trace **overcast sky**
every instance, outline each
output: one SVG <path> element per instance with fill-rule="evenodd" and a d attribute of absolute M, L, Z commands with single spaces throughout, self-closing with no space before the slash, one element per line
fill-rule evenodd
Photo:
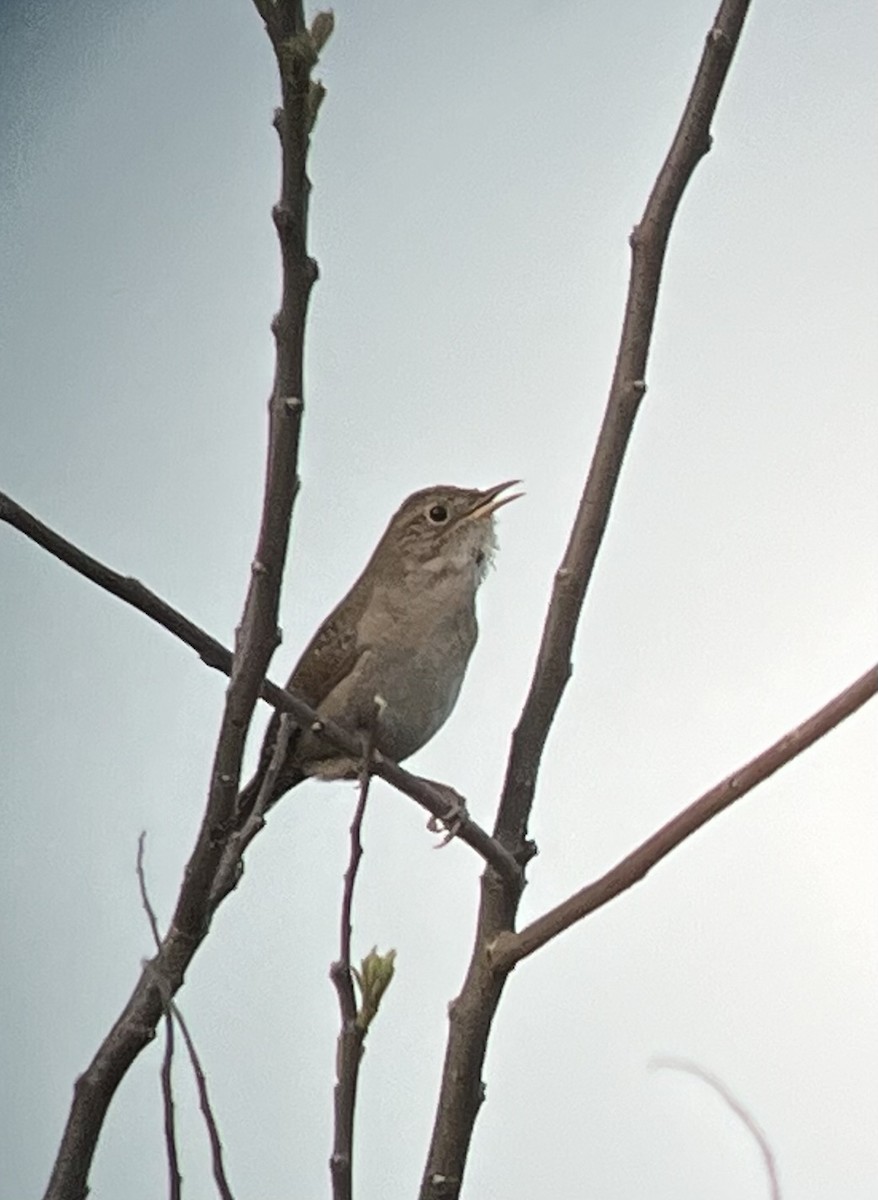
<path fill-rule="evenodd" d="M 312 151 L 312 247 L 322 270 L 311 308 L 301 490 L 283 601 L 284 640 L 271 672 L 283 679 L 312 630 L 350 584 L 403 496 L 433 482 L 481 486 L 521 476 L 528 495 L 499 516 L 500 556 L 480 595 L 481 637 L 455 716 L 410 766 L 454 785 L 490 826 L 509 741 L 527 687 L 549 592 L 606 399 L 628 273 L 628 239 L 676 126 L 716 0 L 340 4 L 320 73 L 328 88 Z M 852 682 L 875 658 L 878 513 L 875 484 L 878 281 L 878 90 L 875 7 L 852 0 L 756 1 L 714 123 L 714 150 L 696 171 L 673 232 L 640 416 L 575 648 L 575 672 L 549 742 L 531 831 L 541 846 L 521 910 L 526 921 L 609 867 L 678 810 Z M 139 578 L 229 644 L 241 609 L 258 521 L 279 272 L 270 208 L 278 193 L 275 63 L 259 19 L 247 0 L 6 0 L 0 11 L 0 487 L 92 554 Z M 632 891 L 516 969 L 495 1026 L 464 1194 L 472 1200 L 740 1200 L 768 1195 L 757 1149 L 719 1100 L 694 1078 L 647 1070 L 655 1055 L 685 1056 L 722 1078 L 766 1129 L 789 1200 L 874 1200 L 878 1169 L 876 711 L 873 705 L 692 839 Z M 168 635 L 7 528 L 0 528 L 0 794 L 3 798 L 0 1179 L 1 1200 L 41 1194 L 76 1079 L 121 1008 L 151 947 L 133 873 L 138 832 L 146 829 L 149 882 L 162 922 L 168 919 L 202 811 L 225 682 Z M 207 1067 L 239 1197 L 327 1196 L 337 1007 L 329 981 L 353 789 L 308 783 L 278 807 L 179 996 Z M 367 1045 L 357 1135 L 359 1197 L 390 1200 L 415 1195 L 429 1137 L 447 1020 L 470 951 L 480 863 L 463 844 L 436 852 L 419 808 L 377 783 L 367 821 L 353 948 L 397 947 L 397 976 Z M 151 1200 L 165 1191 L 157 1045 L 142 1055 L 117 1093 L 93 1167 L 93 1196 Z M 213 1197 L 208 1151 L 187 1069 L 177 1072 L 187 1198 Z"/>

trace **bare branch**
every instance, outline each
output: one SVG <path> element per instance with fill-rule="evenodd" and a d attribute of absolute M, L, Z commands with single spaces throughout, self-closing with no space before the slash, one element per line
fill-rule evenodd
<path fill-rule="evenodd" d="M 273 322 L 276 344 L 275 376 L 269 406 L 268 456 L 261 523 L 244 612 L 236 634 L 236 645 L 212 770 L 208 801 L 195 847 L 190 857 L 170 927 L 154 959 L 145 964 L 131 997 L 83 1075 L 77 1081 L 68 1120 L 46 1194 L 46 1200 L 84 1200 L 91 1162 L 108 1108 L 117 1086 L 138 1054 L 153 1037 L 164 1008 L 182 984 L 185 971 L 208 930 L 213 885 L 232 823 L 246 736 L 272 654 L 277 644 L 277 614 L 293 504 L 298 485 L 296 466 L 302 413 L 304 332 L 310 294 L 317 270 L 307 251 L 307 213 L 310 184 L 305 171 L 312 117 L 308 105 L 310 75 L 316 55 L 281 53 L 277 27 L 269 30 L 279 63 L 283 107 L 277 124 L 282 150 L 281 198 L 274 211 L 283 265 L 281 307 Z M 281 0 L 276 6 L 285 37 L 304 29 L 302 6 L 297 0 Z"/>
<path fill-rule="evenodd" d="M 169 1184 L 169 1200 L 181 1200 L 182 1192 L 182 1176 L 180 1170 L 176 1134 L 175 1109 L 173 1093 L 172 1072 L 174 1049 L 174 1037 L 173 1020 L 169 1010 L 164 1017 L 166 1040 L 160 1076 L 163 1102 L 164 1128 Z"/>
<path fill-rule="evenodd" d="M 275 0 L 254 0 L 254 5 L 263 21 L 266 27 L 266 30 L 270 32 L 274 29 L 277 18 L 277 10 Z"/>
<path fill-rule="evenodd" d="M 199 1094 L 201 1108 L 205 1121 L 211 1146 L 214 1175 L 222 1200 L 234 1200 L 225 1174 L 221 1139 L 209 1099 L 206 1079 L 201 1062 L 183 1014 L 173 1000 L 169 998 L 166 1013 L 166 1050 L 162 1070 L 162 1082 L 165 1107 L 165 1126 L 170 1176 L 170 1193 L 173 1198 L 180 1198 L 181 1183 L 174 1130 L 172 1089 L 171 1084 L 171 1063 L 173 1055 L 173 1020 L 177 1021 L 187 1047 Z M 144 830 L 139 836 L 136 868 L 142 904 L 146 913 L 157 949 L 161 951 L 161 939 L 156 914 L 149 898 L 144 867 L 144 855 L 146 834 Z"/>
<path fill-rule="evenodd" d="M 121 574 L 86 553 L 46 525 L 4 493 L 0 492 L 0 519 L 18 530 L 52 555 L 95 584 L 146 615 L 193 649 L 208 666 L 229 676 L 232 668 L 232 655 L 230 651 L 136 579 Z"/>
<path fill-rule="evenodd" d="M 334 1200 L 351 1200 L 353 1187 L 352 1174 L 354 1120 L 359 1070 L 366 1031 L 357 1021 L 357 1010 L 351 966 L 351 947 L 353 895 L 362 853 L 361 832 L 368 796 L 370 775 L 368 765 L 372 750 L 370 744 L 365 750 L 358 802 L 350 828 L 350 856 L 345 875 L 340 920 L 340 946 L 339 959 L 331 965 L 330 976 L 338 996 L 340 1013 L 340 1029 L 337 1041 L 336 1069 L 337 1075 L 334 1093 L 334 1141 L 330 1164 Z"/>
<path fill-rule="evenodd" d="M 170 1010 L 165 1011 L 165 1047 L 160 1075 L 163 1103 L 164 1129 L 169 1179 L 169 1195 L 172 1200 L 180 1200 L 182 1192 L 182 1178 L 179 1166 L 172 1079 L 172 1070 L 174 1050 L 174 1037 L 173 1020 Z M 161 948 L 161 938 L 156 914 L 149 898 L 145 875 L 144 860 L 146 831 L 139 834 L 136 861 L 136 870 L 141 900 L 157 949 Z"/>
<path fill-rule="evenodd" d="M 702 1080 L 717 1092 L 731 1110 L 740 1119 L 751 1134 L 758 1145 L 764 1161 L 770 1188 L 770 1200 L 781 1200 L 781 1192 L 774 1154 L 766 1136 L 751 1113 L 731 1092 L 721 1080 L 696 1064 L 683 1059 L 671 1058 L 658 1058 L 650 1064 L 653 1068 L 678 1070 L 688 1073 Z"/>
<path fill-rule="evenodd" d="M 198 1054 L 189 1030 L 181 1011 L 174 1001 L 170 1001 L 170 1010 L 178 1024 L 186 1045 L 198 1089 L 200 1106 L 208 1133 L 211 1149 L 213 1174 L 221 1200 L 235 1200 L 225 1172 L 222 1141 L 209 1097 L 206 1077 Z"/>
<path fill-rule="evenodd" d="M 603 876 L 579 891 L 517 933 L 502 931 L 488 951 L 494 970 L 504 973 L 568 928 L 634 885 L 692 834 L 800 754 L 862 706 L 878 692 L 878 666 L 874 666 L 826 705 L 755 758 L 730 775 L 681 812 Z"/>
<path fill-rule="evenodd" d="M 221 643 L 135 579 L 120 574 L 75 546 L 4 494 L 0 492 L 0 520 L 4 520 L 80 574 L 143 613 L 192 648 L 208 666 L 228 676 L 232 670 L 233 654 Z M 468 845 L 510 883 L 521 882 L 521 869 L 516 858 L 472 820 L 451 789 L 419 777 L 377 754 L 373 756 L 372 772 L 419 804 L 439 822 L 453 825 L 455 837 Z M 264 824 L 261 819 L 248 821 L 246 832 L 237 834 L 228 843 L 211 892 L 210 912 L 235 886 L 240 876 L 240 856 Z M 317 713 L 298 697 L 264 678 L 260 686 L 260 697 L 279 711 L 290 713 L 300 726 L 309 726 L 319 720 Z M 322 734 L 328 740 L 355 757 L 361 750 L 356 736 L 332 722 L 321 720 Z"/>
<path fill-rule="evenodd" d="M 749 5 L 747 0 L 723 0 L 711 29 L 678 130 L 631 241 L 632 260 L 624 322 L 606 410 L 568 545 L 556 578 L 531 687 L 513 737 L 504 787 L 494 829 L 495 838 L 523 860 L 528 851 L 526 834 L 543 747 L 571 670 L 570 656 L 577 623 L 607 522 L 623 459 L 645 389 L 646 368 L 663 262 L 673 218 L 693 170 L 710 145 L 710 126 Z M 513 927 L 522 887 L 494 877 L 490 870 L 483 875 L 480 911 L 474 950 L 462 992 L 451 1007 L 449 1036 L 433 1135 L 422 1182 L 420 1200 L 454 1200 L 458 1196 L 475 1120 L 483 1098 L 481 1074 L 490 1029 L 506 976 L 491 967 L 484 948 Z"/>
<path fill-rule="evenodd" d="M 139 833 L 136 860 L 136 871 L 142 905 L 146 915 L 157 951 L 161 946 L 161 936 L 156 914 L 149 898 L 146 882 L 144 860 L 145 852 L 146 830 Z"/>
<path fill-rule="evenodd" d="M 680 123 L 640 220 L 630 236 L 632 259 L 623 327 L 606 410 L 565 554 L 556 576 L 531 687 L 513 737 L 503 794 L 494 833 L 505 845 L 513 847 L 524 837 L 532 804 L 540 760 L 550 728 L 572 669 L 570 656 L 580 614 L 607 524 L 627 447 L 646 387 L 646 369 L 664 259 L 673 219 L 695 167 L 711 147 L 710 125 L 741 31 L 750 0 L 723 0 L 707 39 L 697 74 Z"/>

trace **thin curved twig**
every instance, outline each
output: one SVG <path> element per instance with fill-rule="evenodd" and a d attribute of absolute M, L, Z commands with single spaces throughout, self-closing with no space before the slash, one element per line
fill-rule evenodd
<path fill-rule="evenodd" d="M 770 1200 L 781 1200 L 781 1191 L 774 1153 L 767 1137 L 752 1114 L 734 1095 L 720 1079 L 695 1063 L 684 1059 L 672 1058 L 655 1058 L 650 1065 L 653 1069 L 669 1069 L 688 1073 L 705 1082 L 720 1096 L 727 1106 L 742 1122 L 758 1145 L 765 1166 L 770 1188 Z"/>

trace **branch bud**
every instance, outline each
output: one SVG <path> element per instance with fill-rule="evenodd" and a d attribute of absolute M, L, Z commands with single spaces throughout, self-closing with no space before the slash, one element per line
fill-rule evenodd
<path fill-rule="evenodd" d="M 377 1013 L 382 999 L 394 975 L 396 951 L 392 949 L 384 955 L 377 954 L 377 947 L 373 947 L 372 951 L 361 961 L 360 971 L 352 967 L 352 973 L 360 990 L 361 1004 L 356 1019 L 357 1026 L 362 1032 L 366 1031 Z"/>

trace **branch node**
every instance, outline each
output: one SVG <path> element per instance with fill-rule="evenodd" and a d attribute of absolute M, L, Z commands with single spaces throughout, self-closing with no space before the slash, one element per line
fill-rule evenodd
<path fill-rule="evenodd" d="M 279 235 L 284 236 L 288 235 L 293 225 L 294 221 L 293 213 L 288 205 L 278 202 L 272 207 L 271 214 L 273 222 Z"/>

